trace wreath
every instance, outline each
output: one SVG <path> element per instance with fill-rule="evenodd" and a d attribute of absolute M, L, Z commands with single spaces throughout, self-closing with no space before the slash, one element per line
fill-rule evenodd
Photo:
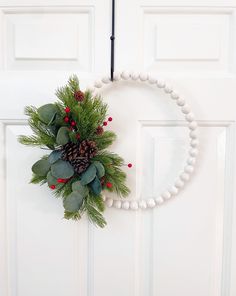
<path fill-rule="evenodd" d="M 130 191 L 125 183 L 126 179 L 126 175 L 122 168 L 124 161 L 119 155 L 106 150 L 116 140 L 116 134 L 111 131 L 104 131 L 105 127 L 112 121 L 112 117 L 107 117 L 108 109 L 108 105 L 104 103 L 100 95 L 93 95 L 89 89 L 84 92 L 80 90 L 78 77 L 74 75 L 70 77 L 66 86 L 60 88 L 55 92 L 59 100 L 54 103 L 50 103 L 37 108 L 33 106 L 26 106 L 25 113 L 28 117 L 28 122 L 34 134 L 30 136 L 21 135 L 19 138 L 21 144 L 32 146 L 37 146 L 41 148 L 50 150 L 49 154 L 45 155 L 32 166 L 33 175 L 31 181 L 34 184 L 47 184 L 56 196 L 63 199 L 64 213 L 64 217 L 68 219 L 79 220 L 86 211 L 91 222 L 101 227 L 105 226 L 106 222 L 102 214 L 105 208 L 102 192 L 106 190 L 110 192 L 114 192 L 121 197 L 126 197 Z M 128 164 L 127 167 L 132 167 L 132 164 Z"/>

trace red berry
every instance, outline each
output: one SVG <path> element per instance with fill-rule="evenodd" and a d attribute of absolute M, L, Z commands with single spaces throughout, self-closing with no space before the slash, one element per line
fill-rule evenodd
<path fill-rule="evenodd" d="M 108 120 L 109 121 L 111 122 L 113 120 L 112 117 L 109 117 Z"/>
<path fill-rule="evenodd" d="M 107 188 L 112 188 L 113 185 L 111 184 L 113 183 L 107 182 L 106 185 Z"/>
<path fill-rule="evenodd" d="M 50 187 L 53 191 L 56 187 L 55 185 L 51 185 Z"/>
<path fill-rule="evenodd" d="M 69 122 L 69 117 L 67 115 L 64 119 L 65 122 Z"/>
<path fill-rule="evenodd" d="M 107 126 L 107 122 L 103 122 L 103 126 Z"/>
<path fill-rule="evenodd" d="M 75 126 L 76 124 L 76 122 L 75 121 L 71 121 L 71 126 Z"/>
<path fill-rule="evenodd" d="M 70 108 L 68 107 L 66 107 L 65 110 L 66 113 L 69 113 L 70 112 Z"/>
<path fill-rule="evenodd" d="M 80 134 L 77 134 L 76 137 L 79 141 L 80 138 Z"/>
<path fill-rule="evenodd" d="M 58 181 L 56 182 L 61 183 L 65 183 L 66 180 L 61 178 L 60 178 L 56 180 Z"/>
<path fill-rule="evenodd" d="M 130 163 L 126 166 L 128 166 L 128 168 L 132 168 L 132 164 Z"/>

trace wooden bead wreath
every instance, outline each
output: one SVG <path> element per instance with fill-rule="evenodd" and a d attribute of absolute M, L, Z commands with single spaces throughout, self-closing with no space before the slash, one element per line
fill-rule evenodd
<path fill-rule="evenodd" d="M 109 207 L 113 207 L 118 209 L 133 210 L 153 208 L 162 205 L 162 204 L 178 194 L 179 192 L 185 185 L 190 179 L 190 177 L 194 170 L 194 166 L 196 162 L 196 158 L 198 154 L 198 149 L 199 143 L 197 133 L 197 128 L 198 126 L 193 113 L 190 107 L 183 98 L 182 98 L 169 86 L 163 81 L 155 78 L 144 73 L 131 73 L 124 71 L 120 74 L 118 72 L 114 74 L 114 81 L 118 82 L 118 81 L 122 80 L 127 81 L 137 81 L 154 85 L 163 90 L 166 95 L 169 95 L 170 98 L 175 101 L 177 105 L 180 109 L 183 114 L 186 121 L 188 125 L 189 131 L 190 145 L 188 153 L 188 157 L 185 164 L 182 172 L 177 176 L 176 180 L 172 186 L 166 190 L 159 196 L 155 198 L 135 200 L 129 200 L 125 199 L 124 201 L 111 199 L 111 198 L 104 196 L 103 197 L 108 208 Z M 109 77 L 107 76 L 95 82 L 93 87 L 90 87 L 89 90 L 93 93 L 100 93 L 99 89 L 101 90 L 109 84 L 112 83 Z"/>

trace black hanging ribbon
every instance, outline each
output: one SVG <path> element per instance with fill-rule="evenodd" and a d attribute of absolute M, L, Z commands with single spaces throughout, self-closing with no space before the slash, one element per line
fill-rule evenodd
<path fill-rule="evenodd" d="M 112 28 L 110 40 L 111 40 L 111 60 L 110 75 L 111 81 L 113 81 L 114 69 L 114 54 L 115 38 L 115 0 L 112 0 Z"/>

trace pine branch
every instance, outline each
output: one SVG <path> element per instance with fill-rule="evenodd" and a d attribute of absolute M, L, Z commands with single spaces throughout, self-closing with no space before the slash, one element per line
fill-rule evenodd
<path fill-rule="evenodd" d="M 20 135 L 20 139 L 24 142 L 25 140 L 26 145 L 32 145 L 33 142 L 37 143 L 38 142 L 37 146 L 45 146 L 51 149 L 52 149 L 56 148 L 54 147 L 56 140 L 56 139 L 55 135 L 50 127 L 42 122 L 39 117 L 38 114 L 37 110 L 38 109 L 33 106 L 27 106 L 25 109 L 25 115 L 29 116 L 28 122 L 35 135 L 29 138 L 25 138 L 21 136 Z"/>
<path fill-rule="evenodd" d="M 61 197 L 65 198 L 66 197 L 71 193 L 72 193 L 72 183 L 75 182 L 76 179 L 73 178 L 69 180 L 60 187 L 56 188 L 53 192 L 56 197 Z"/>
<path fill-rule="evenodd" d="M 37 146 L 41 147 L 46 145 L 42 142 L 41 138 L 38 137 L 34 135 L 30 136 L 20 135 L 18 138 L 18 140 L 21 144 L 31 146 Z"/>
<path fill-rule="evenodd" d="M 88 199 L 86 199 L 84 204 L 89 220 L 99 227 L 104 228 L 106 225 L 107 224 L 102 214 L 92 205 Z"/>
<path fill-rule="evenodd" d="M 38 184 L 42 185 L 46 183 L 47 181 L 46 177 L 44 176 L 38 176 L 34 174 L 33 175 L 30 181 L 31 184 Z"/>
<path fill-rule="evenodd" d="M 91 139 L 95 141 L 98 148 L 100 150 L 106 149 L 108 147 L 116 140 L 116 134 L 114 132 L 110 131 L 106 131 L 101 135 L 97 135 L 95 134 Z"/>
<path fill-rule="evenodd" d="M 95 195 L 91 190 L 87 198 L 87 199 L 91 205 L 92 205 L 98 209 L 98 211 L 103 212 L 104 212 L 105 208 L 104 200 L 103 200 L 101 195 Z"/>
<path fill-rule="evenodd" d="M 115 192 L 114 191 L 120 196 L 126 197 L 130 192 L 129 188 L 125 185 L 126 175 L 121 169 L 121 167 L 124 163 L 122 158 L 118 155 L 107 151 L 102 151 L 93 158 L 93 160 L 95 160 L 100 161 L 103 165 L 105 169 L 105 183 L 109 182 L 113 184 L 111 188 L 107 188 L 105 189 L 111 192 Z"/>

